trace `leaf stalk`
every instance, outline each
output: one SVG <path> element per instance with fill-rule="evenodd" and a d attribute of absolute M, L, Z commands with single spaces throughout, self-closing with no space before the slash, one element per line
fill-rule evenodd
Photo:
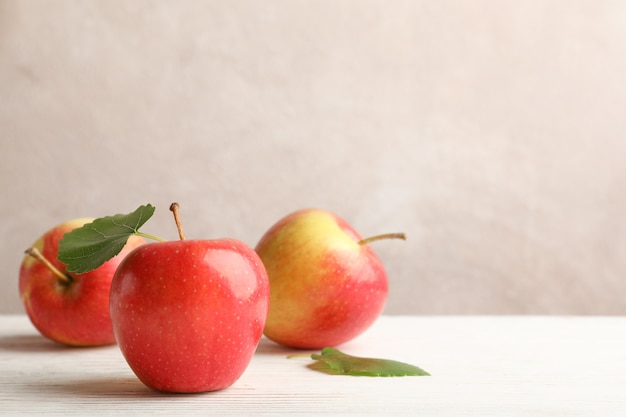
<path fill-rule="evenodd" d="M 137 236 L 143 237 L 149 239 L 161 242 L 165 242 L 168 240 L 161 237 L 154 235 L 138 231 L 135 231 L 133 234 Z"/>

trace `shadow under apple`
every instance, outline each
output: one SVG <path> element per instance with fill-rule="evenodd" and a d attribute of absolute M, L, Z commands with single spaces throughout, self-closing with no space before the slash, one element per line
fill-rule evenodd
<path fill-rule="evenodd" d="M 105 398 L 109 401 L 133 399 L 161 399 L 169 400 L 179 398 L 192 398 L 205 395 L 211 395 L 222 391 L 191 393 L 176 393 L 155 391 L 149 388 L 136 378 L 131 376 L 115 376 L 109 377 L 105 376 L 99 377 L 94 377 L 88 378 L 83 378 L 70 381 L 66 380 L 58 383 L 46 384 L 43 388 L 40 384 L 39 389 L 44 389 L 48 392 L 53 392 L 60 397 L 65 397 L 100 398 Z"/>
<path fill-rule="evenodd" d="M 0 350 L 19 352 L 56 352 L 70 349 L 70 348 L 54 342 L 40 335 L 34 334 L 15 334 L 17 335 L 0 336 Z"/>
<path fill-rule="evenodd" d="M 149 389 L 136 378 L 131 376 L 125 377 L 109 377 L 103 376 L 99 377 L 84 378 L 70 381 L 65 381 L 54 384 L 50 384 L 47 389 L 55 392 L 60 395 L 64 395 L 86 397 L 116 397 L 120 398 L 143 397 L 159 396 L 160 394 Z"/>
<path fill-rule="evenodd" d="M 308 352 L 315 352 L 316 350 L 297 349 L 281 345 L 269 339 L 264 336 L 260 341 L 254 354 L 279 355 L 286 356 L 294 354 L 305 354 Z"/>

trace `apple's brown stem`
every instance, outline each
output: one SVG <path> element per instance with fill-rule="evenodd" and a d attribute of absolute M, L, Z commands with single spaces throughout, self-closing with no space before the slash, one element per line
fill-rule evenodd
<path fill-rule="evenodd" d="M 176 201 L 170 205 L 170 209 L 173 213 L 178 232 L 180 240 L 185 240 L 184 232 L 183 231 L 179 216 L 179 205 Z"/>
<path fill-rule="evenodd" d="M 32 247 L 25 250 L 25 254 L 30 256 L 42 263 L 54 274 L 58 277 L 60 281 L 66 284 L 72 283 L 73 279 L 70 275 L 65 273 L 61 271 L 57 268 L 47 259 L 43 255 L 36 247 Z"/>
<path fill-rule="evenodd" d="M 399 239 L 406 240 L 406 235 L 403 233 L 385 233 L 387 234 L 383 234 L 370 237 L 363 239 L 358 242 L 359 245 L 365 245 L 375 241 L 386 239 Z"/>

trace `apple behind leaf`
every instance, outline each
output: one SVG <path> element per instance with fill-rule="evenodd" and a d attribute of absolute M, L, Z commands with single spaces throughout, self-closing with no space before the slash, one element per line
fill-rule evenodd
<path fill-rule="evenodd" d="M 120 254 L 111 259 L 95 270 L 82 274 L 75 274 L 67 271 L 66 266 L 57 259 L 59 242 L 65 233 L 89 223 L 92 219 L 83 218 L 71 220 L 58 225 L 43 234 L 29 249 L 21 264 L 19 274 L 19 293 L 26 312 L 35 328 L 44 336 L 58 343 L 73 346 L 90 346 L 111 344 L 115 342 L 109 311 L 109 294 L 111 282 L 115 271 L 120 262 L 129 251 L 145 242 L 143 238 L 136 236 L 129 240 Z"/>
<path fill-rule="evenodd" d="M 369 245 L 371 241 L 383 238 L 404 238 L 403 234 L 382 235 L 364 240 L 346 221 L 329 211 L 318 209 L 304 209 L 290 214 L 280 220 L 265 233 L 255 248 L 266 268 L 270 282 L 270 307 L 264 335 L 276 342 L 290 347 L 312 349 L 339 345 L 352 339 L 368 329 L 382 312 L 388 295 L 388 278 L 382 262 Z"/>

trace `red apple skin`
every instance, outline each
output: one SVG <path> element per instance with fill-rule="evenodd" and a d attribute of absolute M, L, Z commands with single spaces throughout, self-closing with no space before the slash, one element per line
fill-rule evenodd
<path fill-rule="evenodd" d="M 40 251 L 44 257 L 59 270 L 72 278 L 71 284 L 64 283 L 43 263 L 28 255 L 23 258 L 19 274 L 19 288 L 20 296 L 26 312 L 35 328 L 45 337 L 58 343 L 71 346 L 91 346 L 111 344 L 115 343 L 109 310 L 109 291 L 114 272 L 124 256 L 136 247 L 144 243 L 144 239 L 136 236 L 131 237 L 122 252 L 95 270 L 82 274 L 72 274 L 65 269 L 65 265 L 57 260 L 59 243 L 64 234 L 93 220 L 85 218 L 71 220 L 58 225 L 43 234 L 32 246 Z"/>
<path fill-rule="evenodd" d="M 305 209 L 287 215 L 266 232 L 255 248 L 267 270 L 271 290 L 270 307 L 265 333 L 268 338 L 280 344 L 295 348 L 314 349 L 339 345 L 351 340 L 369 328 L 382 312 L 388 295 L 388 280 L 383 264 L 368 244 L 360 245 L 361 236 L 345 220 L 330 212 L 319 209 Z"/>
<path fill-rule="evenodd" d="M 239 379 L 247 367 L 261 338 L 268 312 L 269 284 L 264 266 L 252 248 L 234 239 L 186 240 L 154 243 L 143 246 L 130 253 L 117 270 L 111 288 L 111 316 L 119 347 L 132 370 L 146 386 L 156 391 L 189 393 L 221 390 L 230 386 Z"/>

